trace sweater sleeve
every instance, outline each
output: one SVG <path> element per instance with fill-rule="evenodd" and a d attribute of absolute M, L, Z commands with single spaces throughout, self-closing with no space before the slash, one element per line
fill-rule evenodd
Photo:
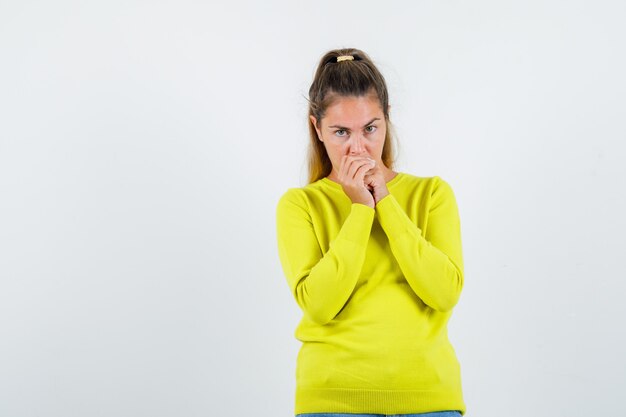
<path fill-rule="evenodd" d="M 409 218 L 393 195 L 389 194 L 379 201 L 376 208 L 379 221 L 389 240 L 391 250 L 410 286 L 425 304 L 437 311 L 444 312 L 450 311 L 457 303 L 464 283 L 460 222 L 456 200 L 453 191 L 447 182 L 436 175 L 431 197 L 426 234 Z"/>
<path fill-rule="evenodd" d="M 356 286 L 365 258 L 366 249 L 375 213 L 374 208 L 358 203 L 352 203 L 350 212 L 335 238 L 329 244 L 329 249 L 323 254 L 317 239 L 310 213 L 307 209 L 308 205 L 301 189 L 291 188 L 279 200 L 276 211 L 278 250 L 280 261 L 291 291 L 303 313 L 312 321 L 321 325 L 328 323 L 340 312 Z"/>

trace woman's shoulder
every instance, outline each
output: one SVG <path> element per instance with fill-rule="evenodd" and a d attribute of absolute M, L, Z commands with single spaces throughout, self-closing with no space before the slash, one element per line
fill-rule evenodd
<path fill-rule="evenodd" d="M 292 186 L 287 188 L 282 194 L 278 200 L 279 204 L 295 204 L 305 208 L 309 206 L 309 202 L 315 199 L 316 195 L 326 193 L 333 187 L 329 187 L 323 179 L 321 179 L 314 182 L 301 186 Z"/>
<path fill-rule="evenodd" d="M 390 190 L 394 191 L 399 195 L 404 195 L 408 198 L 429 199 L 433 199 L 448 198 L 454 194 L 452 187 L 447 179 L 444 179 L 441 175 L 423 176 L 419 176 L 411 173 L 401 172 L 401 177 L 390 186 Z"/>
<path fill-rule="evenodd" d="M 325 177 L 302 186 L 293 186 L 288 188 L 283 192 L 278 201 L 278 206 L 296 209 L 300 211 L 323 210 L 328 207 L 329 201 L 339 204 L 350 200 L 343 190 L 341 185 Z"/>
<path fill-rule="evenodd" d="M 389 182 L 393 184 L 397 183 L 403 187 L 425 187 L 436 185 L 436 183 L 442 180 L 440 176 L 437 175 L 433 176 L 420 176 L 409 172 L 399 171 L 397 175 Z"/>
<path fill-rule="evenodd" d="M 284 192 L 282 197 L 288 199 L 294 199 L 302 201 L 309 199 L 313 199 L 317 196 L 336 196 L 337 193 L 344 194 L 341 185 L 325 177 L 324 177 L 299 187 L 290 187 Z"/>
<path fill-rule="evenodd" d="M 297 205 L 302 206 L 306 204 L 306 192 L 303 187 L 288 187 L 280 196 L 278 200 L 278 204 L 279 206 L 287 204 L 288 205 L 293 204 Z"/>

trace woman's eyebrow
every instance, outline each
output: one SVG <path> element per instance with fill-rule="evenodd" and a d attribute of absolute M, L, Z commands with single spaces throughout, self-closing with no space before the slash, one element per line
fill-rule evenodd
<path fill-rule="evenodd" d="M 337 125 L 331 125 L 333 126 L 329 126 L 329 128 L 337 128 L 349 130 L 349 128 Z M 380 118 L 374 118 L 371 120 L 362 127 L 365 127 L 369 125 L 375 121 L 378 120 L 380 120 Z"/>

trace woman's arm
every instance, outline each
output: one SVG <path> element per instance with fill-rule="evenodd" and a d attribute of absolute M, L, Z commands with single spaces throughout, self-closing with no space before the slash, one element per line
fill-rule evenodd
<path fill-rule="evenodd" d="M 358 280 L 365 257 L 369 237 L 375 213 L 374 208 L 358 203 L 352 203 L 350 212 L 334 240 L 330 242 L 328 251 L 323 254 L 316 236 L 303 191 L 293 187 L 285 193 L 278 202 L 276 213 L 278 248 L 279 257 L 291 291 L 301 309 L 309 319 L 318 324 L 323 325 L 331 321 L 341 310 L 353 291 Z"/>
<path fill-rule="evenodd" d="M 422 230 L 409 218 L 393 195 L 389 194 L 379 201 L 376 207 L 379 221 L 389 240 L 392 252 L 410 286 L 423 302 L 437 311 L 444 312 L 450 311 L 457 304 L 464 282 L 460 221 L 455 196 L 448 183 L 436 175 L 434 179 L 428 217 L 427 235 L 422 236 Z"/>

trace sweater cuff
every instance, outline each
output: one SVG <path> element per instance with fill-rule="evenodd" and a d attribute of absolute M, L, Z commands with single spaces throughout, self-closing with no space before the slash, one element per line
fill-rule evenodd
<path fill-rule="evenodd" d="M 378 221 L 390 240 L 396 240 L 406 233 L 410 233 L 411 228 L 415 228 L 419 231 L 416 224 L 415 226 L 402 208 L 394 196 L 390 193 L 378 202 L 376 206 L 376 212 L 378 217 Z"/>
<path fill-rule="evenodd" d="M 345 220 L 340 232 L 340 237 L 345 240 L 351 241 L 364 246 L 367 244 L 375 215 L 375 209 L 360 203 L 352 203 L 350 213 Z"/>

